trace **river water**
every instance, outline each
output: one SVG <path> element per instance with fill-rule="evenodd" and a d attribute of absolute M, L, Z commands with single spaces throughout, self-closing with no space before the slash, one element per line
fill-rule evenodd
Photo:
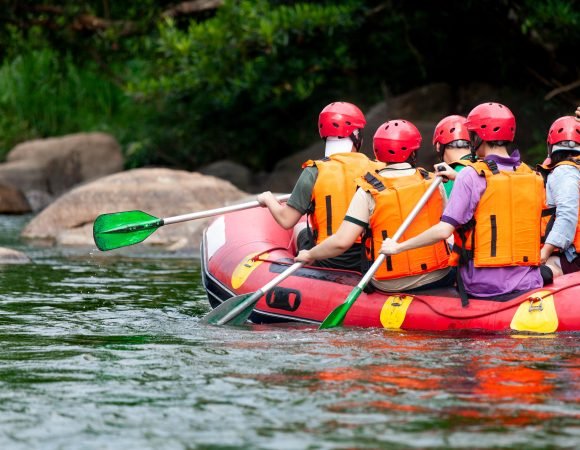
<path fill-rule="evenodd" d="M 0 216 L 0 245 L 23 250 L 33 259 L 33 264 L 0 266 L 0 449 L 352 449 L 411 448 L 580 448 L 580 363 L 578 334 L 539 336 L 524 335 L 413 333 L 381 330 L 347 329 L 320 332 L 308 326 L 249 326 L 242 328 L 205 326 L 198 321 L 208 310 L 196 255 L 175 255 L 142 249 L 128 255 L 102 255 L 95 249 L 70 250 L 36 246 L 19 240 L 18 233 L 28 217 Z"/>

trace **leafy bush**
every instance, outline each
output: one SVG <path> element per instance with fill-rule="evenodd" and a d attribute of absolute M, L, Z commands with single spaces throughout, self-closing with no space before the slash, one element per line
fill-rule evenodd
<path fill-rule="evenodd" d="M 313 103 L 320 107 L 317 89 L 323 85 L 328 92 L 339 78 L 347 77 L 353 62 L 348 50 L 348 32 L 357 27 L 358 2 L 344 1 L 330 5 L 299 2 L 281 6 L 263 0 L 251 1 L 225 1 L 213 18 L 200 22 L 192 21 L 187 29 L 180 29 L 171 19 L 160 23 L 156 56 L 151 62 L 147 77 L 129 84 L 132 94 L 160 100 L 160 117 L 165 133 L 157 137 L 163 152 L 157 151 L 151 158 L 168 161 L 168 156 L 189 166 L 196 166 L 220 157 L 231 157 L 256 167 L 275 160 L 284 152 L 304 143 L 298 130 L 306 127 L 310 130 L 308 142 L 316 135 L 315 126 L 316 115 L 311 114 Z"/>
<path fill-rule="evenodd" d="M 23 140 L 86 131 L 101 131 L 113 133 L 122 143 L 127 144 L 142 134 L 136 128 L 138 108 L 134 101 L 125 94 L 122 89 L 90 67 L 81 68 L 75 64 L 70 56 L 60 57 L 54 50 L 44 49 L 30 52 L 5 62 L 0 68 L 0 156 L 4 156 L 13 145 Z"/>

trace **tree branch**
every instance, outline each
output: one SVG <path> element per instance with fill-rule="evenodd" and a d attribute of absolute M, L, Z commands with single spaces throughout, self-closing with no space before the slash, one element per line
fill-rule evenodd
<path fill-rule="evenodd" d="M 580 87 L 580 79 L 572 83 L 554 89 L 547 94 L 546 94 L 544 98 L 545 100 L 549 100 L 554 97 L 563 93 L 570 91 L 579 87 Z"/>
<path fill-rule="evenodd" d="M 187 15 L 205 11 L 210 10 L 216 9 L 224 4 L 223 0 L 193 0 L 191 1 L 185 1 L 173 7 L 168 9 L 162 13 L 162 16 L 167 17 L 174 17 L 180 15 Z"/>

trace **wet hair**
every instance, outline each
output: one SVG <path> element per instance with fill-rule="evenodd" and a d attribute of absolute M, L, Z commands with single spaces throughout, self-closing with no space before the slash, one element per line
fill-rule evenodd
<path fill-rule="evenodd" d="M 571 161 L 576 158 L 580 157 L 580 152 L 575 151 L 571 150 L 558 150 L 560 151 L 553 152 L 551 156 L 551 162 L 549 167 L 553 167 L 557 164 L 564 161 Z"/>

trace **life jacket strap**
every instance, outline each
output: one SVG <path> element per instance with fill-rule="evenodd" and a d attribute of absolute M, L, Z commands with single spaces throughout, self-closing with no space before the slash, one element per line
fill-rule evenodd
<path fill-rule="evenodd" d="M 489 169 L 492 173 L 494 175 L 496 175 L 500 173 L 499 169 L 496 162 L 492 160 L 483 160 L 483 162 L 487 165 Z"/>
<path fill-rule="evenodd" d="M 461 305 L 465 308 L 469 306 L 469 298 L 464 285 L 460 272 L 459 267 L 457 267 L 456 274 L 456 280 L 457 288 L 461 301 Z"/>
<path fill-rule="evenodd" d="M 386 259 L 386 268 L 389 272 L 393 271 L 392 261 L 392 257 L 391 255 L 387 255 L 385 259 Z M 388 234 L 386 230 L 382 230 L 382 235 L 383 241 L 387 239 L 388 238 Z"/>
<path fill-rule="evenodd" d="M 418 170 L 420 174 L 423 178 L 424 180 L 428 180 L 432 178 L 431 177 L 428 171 L 422 168 L 418 168 L 417 170 Z"/>
<path fill-rule="evenodd" d="M 542 210 L 541 216 L 544 217 L 550 216 L 550 218 L 547 223 L 546 226 L 544 233 L 541 237 L 541 244 L 545 243 L 545 241 L 551 230 L 552 229 L 556 219 L 556 207 L 551 207 Z"/>
<path fill-rule="evenodd" d="M 386 189 L 386 188 L 382 182 L 371 174 L 372 173 L 368 172 L 367 173 L 364 177 L 365 181 L 366 181 L 373 186 L 376 190 L 380 192 Z"/>

